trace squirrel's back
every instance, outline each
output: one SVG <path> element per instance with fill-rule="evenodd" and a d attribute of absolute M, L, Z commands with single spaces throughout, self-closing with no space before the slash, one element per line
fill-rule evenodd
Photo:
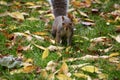
<path fill-rule="evenodd" d="M 67 15 L 68 5 L 68 1 L 70 0 L 51 0 L 52 5 L 53 9 L 53 13 L 55 17 L 62 16 L 66 16 Z"/>

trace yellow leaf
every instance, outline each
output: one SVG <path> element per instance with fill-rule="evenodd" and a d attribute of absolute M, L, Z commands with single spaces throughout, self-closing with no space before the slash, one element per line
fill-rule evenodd
<path fill-rule="evenodd" d="M 54 15 L 52 14 L 48 14 L 44 16 L 49 17 L 49 19 L 53 20 L 54 19 Z"/>
<path fill-rule="evenodd" d="M 80 15 L 85 16 L 83 17 L 87 17 L 89 16 L 85 13 L 81 11 L 79 11 Z"/>
<path fill-rule="evenodd" d="M 42 55 L 42 59 L 45 59 L 49 54 L 49 50 L 50 49 L 46 48 L 43 53 Z"/>
<path fill-rule="evenodd" d="M 11 30 L 15 30 L 17 27 L 14 25 L 10 25 L 9 28 Z"/>
<path fill-rule="evenodd" d="M 109 61 L 115 63 L 119 63 L 119 58 L 117 57 L 111 57 L 110 56 Z"/>
<path fill-rule="evenodd" d="M 56 76 L 58 79 L 59 80 L 73 80 L 71 78 L 63 74 L 59 74 Z"/>
<path fill-rule="evenodd" d="M 116 53 L 112 53 L 108 56 L 111 57 L 115 57 L 120 55 L 117 51 Z"/>
<path fill-rule="evenodd" d="M 120 63 L 118 64 L 117 65 L 117 70 L 120 70 Z"/>
<path fill-rule="evenodd" d="M 6 1 L 2 0 L 0 1 L 0 5 L 8 5 Z"/>
<path fill-rule="evenodd" d="M 30 65 L 28 66 L 24 66 L 23 69 L 23 73 L 29 73 L 33 72 L 36 68 L 36 66 Z"/>
<path fill-rule="evenodd" d="M 17 11 L 17 12 L 8 13 L 8 15 L 18 20 L 22 20 L 23 22 L 24 18 L 23 14 Z"/>
<path fill-rule="evenodd" d="M 42 46 L 40 46 L 38 45 L 33 43 L 36 47 L 40 49 L 44 50 L 47 49 Z"/>
<path fill-rule="evenodd" d="M 25 5 L 33 6 L 36 5 L 32 2 L 26 2 Z"/>
<path fill-rule="evenodd" d="M 15 69 L 11 71 L 10 72 L 11 75 L 18 73 L 22 73 L 23 71 L 22 67 L 21 69 Z"/>
<path fill-rule="evenodd" d="M 74 0 L 71 2 L 73 6 L 78 7 L 82 6 L 81 5 L 81 2 L 79 1 Z"/>
<path fill-rule="evenodd" d="M 24 62 L 29 63 L 33 63 L 33 59 L 29 58 Z"/>
<path fill-rule="evenodd" d="M 86 2 L 87 7 L 90 7 L 91 5 L 91 0 L 85 0 Z"/>
<path fill-rule="evenodd" d="M 34 32 L 35 35 L 38 35 L 45 36 L 49 34 L 46 32 Z"/>
<path fill-rule="evenodd" d="M 68 67 L 66 63 L 64 61 L 60 69 L 60 73 L 62 73 L 67 74 L 68 72 Z"/>
<path fill-rule="evenodd" d="M 69 52 L 71 48 L 71 46 L 69 46 L 66 48 L 66 52 Z"/>
<path fill-rule="evenodd" d="M 98 76 L 100 80 L 104 80 L 105 79 L 106 80 L 108 77 L 108 75 L 103 73 L 99 73 L 101 74 L 98 74 Z"/>
<path fill-rule="evenodd" d="M 82 73 L 74 73 L 75 76 L 79 78 L 83 78 L 87 80 L 92 80 L 91 77 Z"/>
<path fill-rule="evenodd" d="M 55 78 L 53 73 L 48 76 L 48 80 L 54 80 Z"/>
<path fill-rule="evenodd" d="M 41 76 L 46 79 L 48 76 L 48 74 L 45 69 L 42 69 L 41 72 Z"/>
<path fill-rule="evenodd" d="M 88 65 L 89 66 L 85 66 L 81 68 L 83 70 L 88 72 L 95 73 L 93 72 L 99 73 L 99 69 L 97 67 Z"/>

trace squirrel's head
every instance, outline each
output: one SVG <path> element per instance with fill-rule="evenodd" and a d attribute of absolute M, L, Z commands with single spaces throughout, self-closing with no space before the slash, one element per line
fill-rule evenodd
<path fill-rule="evenodd" d="M 62 16 L 62 25 L 65 31 L 69 31 L 73 30 L 73 25 L 71 21 L 68 17 L 64 16 Z"/>

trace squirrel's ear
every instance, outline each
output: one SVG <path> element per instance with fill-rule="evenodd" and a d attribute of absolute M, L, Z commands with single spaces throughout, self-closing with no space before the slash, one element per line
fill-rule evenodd
<path fill-rule="evenodd" d="M 64 20 L 64 16 L 62 16 L 62 20 Z"/>
<path fill-rule="evenodd" d="M 72 14 L 68 13 L 68 17 L 72 22 L 74 18 Z"/>

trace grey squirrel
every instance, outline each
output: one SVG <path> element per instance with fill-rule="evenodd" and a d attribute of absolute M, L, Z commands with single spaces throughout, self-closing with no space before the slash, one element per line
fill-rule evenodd
<path fill-rule="evenodd" d="M 52 35 L 55 39 L 56 43 L 60 43 L 62 40 L 62 42 L 67 41 L 67 45 L 71 45 L 72 38 L 73 34 L 73 25 L 71 20 L 67 15 L 68 6 L 69 0 L 50 0 L 51 5 L 53 9 L 53 13 L 55 17 L 55 19 L 52 26 Z"/>

